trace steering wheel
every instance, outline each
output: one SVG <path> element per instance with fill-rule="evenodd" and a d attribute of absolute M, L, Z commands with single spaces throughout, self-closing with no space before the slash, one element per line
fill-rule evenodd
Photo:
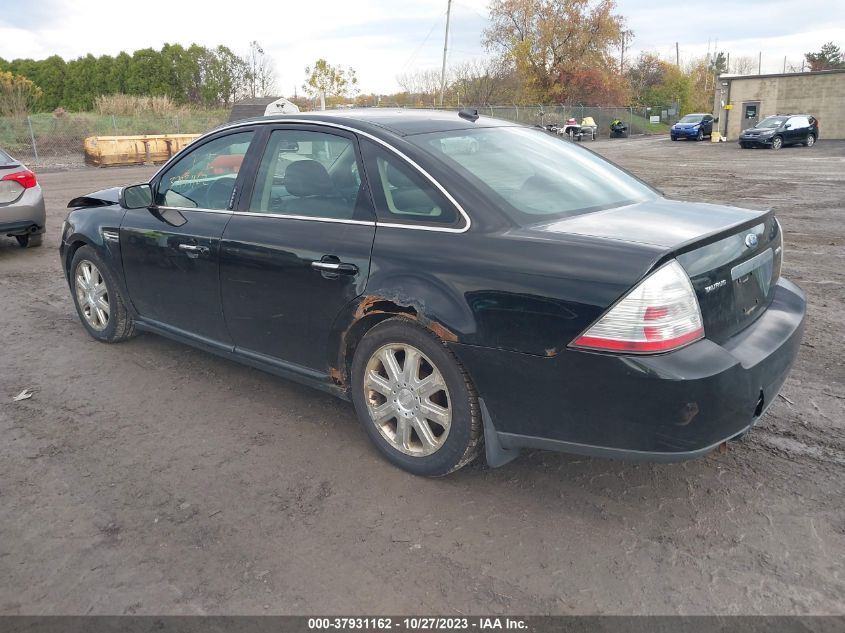
<path fill-rule="evenodd" d="M 236 177 L 225 176 L 218 179 L 213 182 L 206 188 L 205 195 L 205 207 L 210 209 L 223 210 L 227 209 L 229 205 L 229 200 L 233 190 Z"/>

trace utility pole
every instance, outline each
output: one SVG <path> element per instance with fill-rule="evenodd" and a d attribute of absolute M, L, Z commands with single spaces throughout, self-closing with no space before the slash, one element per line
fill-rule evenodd
<path fill-rule="evenodd" d="M 680 43 L 676 42 L 676 65 L 679 69 L 680 65 L 679 48 L 679 44 Z"/>
<path fill-rule="evenodd" d="M 787 62 L 787 58 L 785 55 L 784 59 L 783 68 L 783 72 L 785 75 L 786 71 Z"/>
<path fill-rule="evenodd" d="M 626 48 L 626 45 L 630 38 L 632 38 L 633 33 L 629 30 L 623 30 L 621 37 L 621 43 L 620 66 L 619 71 L 622 75 L 624 72 L 624 60 Z"/>
<path fill-rule="evenodd" d="M 446 78 L 446 64 L 449 32 L 451 8 L 452 0 L 448 0 L 447 6 L 446 23 L 441 74 L 441 84 L 439 104 L 442 108 L 444 99 Z"/>
<path fill-rule="evenodd" d="M 762 52 L 759 52 L 758 55 L 758 75 L 762 74 L 761 73 L 762 56 Z"/>

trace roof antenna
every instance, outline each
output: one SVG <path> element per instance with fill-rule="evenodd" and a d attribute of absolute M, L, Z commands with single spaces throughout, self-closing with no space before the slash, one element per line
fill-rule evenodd
<path fill-rule="evenodd" d="M 469 121 L 474 122 L 479 118 L 479 114 L 477 109 L 465 108 L 459 111 L 458 116 Z"/>

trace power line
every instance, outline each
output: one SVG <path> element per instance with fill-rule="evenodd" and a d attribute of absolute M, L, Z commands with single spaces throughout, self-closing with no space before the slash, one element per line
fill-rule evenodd
<path fill-rule="evenodd" d="M 404 72 L 407 67 L 414 59 L 427 42 L 432 34 L 434 30 L 438 25 L 444 13 L 437 14 L 437 16 L 431 26 L 427 34 L 423 40 L 405 62 L 402 67 L 402 72 Z"/>

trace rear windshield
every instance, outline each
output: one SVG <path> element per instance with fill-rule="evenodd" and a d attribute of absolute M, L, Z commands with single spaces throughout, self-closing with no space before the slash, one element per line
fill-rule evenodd
<path fill-rule="evenodd" d="M 755 127 L 758 128 L 778 128 L 786 121 L 786 117 L 768 117 L 758 123 Z"/>
<path fill-rule="evenodd" d="M 17 164 L 17 162 L 13 159 L 0 148 L 0 166 L 8 165 L 13 164 Z"/>
<path fill-rule="evenodd" d="M 700 123 L 703 119 L 703 115 L 687 115 L 679 120 L 679 123 Z"/>
<path fill-rule="evenodd" d="M 496 127 L 412 135 L 405 138 L 444 161 L 500 203 L 500 207 L 518 224 L 530 224 L 629 204 L 658 197 L 655 190 L 597 155 L 571 142 L 532 128 L 520 127 Z"/>

